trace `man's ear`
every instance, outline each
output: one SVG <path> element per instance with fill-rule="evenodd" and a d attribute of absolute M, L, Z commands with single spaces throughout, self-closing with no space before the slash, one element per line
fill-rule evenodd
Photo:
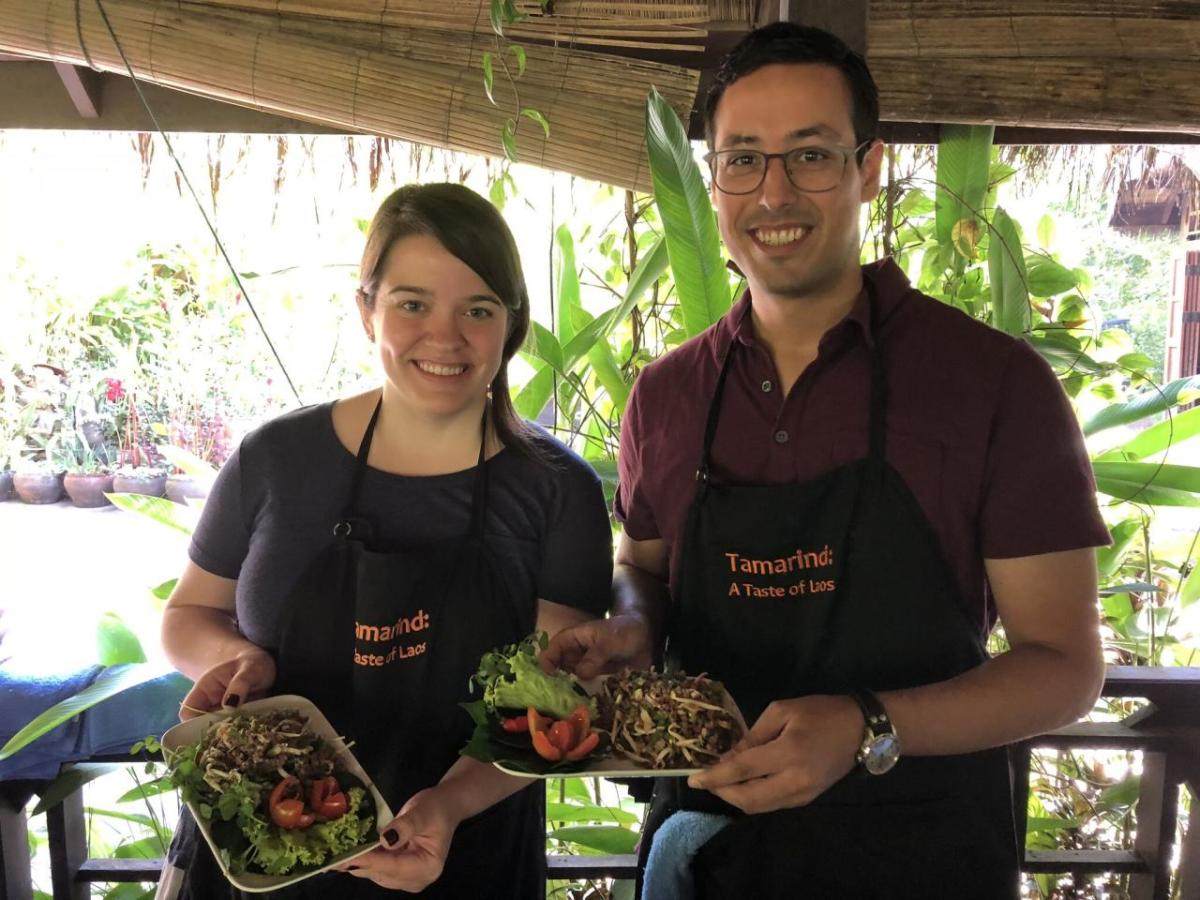
<path fill-rule="evenodd" d="M 873 201 L 878 195 L 881 189 L 882 162 L 885 150 L 885 145 L 882 140 L 876 139 L 867 149 L 860 167 L 863 181 L 862 185 L 861 202 L 866 203 Z"/>

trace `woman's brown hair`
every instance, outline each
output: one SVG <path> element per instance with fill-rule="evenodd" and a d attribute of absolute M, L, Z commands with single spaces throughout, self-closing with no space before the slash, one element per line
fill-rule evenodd
<path fill-rule="evenodd" d="M 490 385 L 493 426 L 502 444 L 525 456 L 540 460 L 546 458 L 535 442 L 536 433 L 516 412 L 510 398 L 506 366 L 526 339 L 530 321 L 529 300 L 518 251 L 512 233 L 496 208 L 477 193 L 456 183 L 406 185 L 386 197 L 370 224 L 361 263 L 359 297 L 368 308 L 373 306 L 388 253 L 398 240 L 414 235 L 429 235 L 438 241 L 447 251 L 471 268 L 496 294 L 508 312 L 508 333 L 503 347 L 501 367 Z"/>

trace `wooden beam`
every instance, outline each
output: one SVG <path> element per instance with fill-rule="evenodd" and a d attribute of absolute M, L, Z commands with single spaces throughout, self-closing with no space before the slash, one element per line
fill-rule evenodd
<path fill-rule="evenodd" d="M 53 63 L 54 67 L 80 117 L 87 119 L 96 119 L 100 118 L 99 86 L 97 74 L 91 70 L 65 63 Z"/>
<path fill-rule="evenodd" d="M 869 6 L 867 0 L 764 0 L 760 8 L 760 25 L 776 21 L 785 21 L 820 28 L 837 35 L 851 48 L 863 56 L 867 56 L 868 42 Z"/>

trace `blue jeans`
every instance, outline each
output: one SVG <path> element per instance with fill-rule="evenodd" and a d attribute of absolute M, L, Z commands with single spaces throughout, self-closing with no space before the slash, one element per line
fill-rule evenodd
<path fill-rule="evenodd" d="M 691 869 L 692 860 L 700 848 L 732 821 L 729 817 L 696 811 L 682 811 L 673 814 L 663 822 L 655 834 L 648 856 L 643 881 L 643 900 L 691 900 L 694 896 L 694 884 Z"/>

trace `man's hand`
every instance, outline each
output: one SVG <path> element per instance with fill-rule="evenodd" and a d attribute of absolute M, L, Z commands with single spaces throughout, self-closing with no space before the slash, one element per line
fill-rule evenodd
<path fill-rule="evenodd" d="M 273 685 L 276 675 L 275 661 L 269 652 L 261 648 L 254 648 L 212 667 L 199 677 L 181 704 L 180 719 L 185 720 L 222 707 L 235 708 L 243 702 L 265 695 Z"/>
<path fill-rule="evenodd" d="M 818 695 L 773 702 L 744 737 L 718 764 L 689 778 L 689 787 L 708 790 L 747 813 L 761 813 L 808 804 L 853 769 L 856 752 L 861 744 L 864 727 L 861 711 L 851 697 Z"/>
<path fill-rule="evenodd" d="M 552 637 L 547 648 L 539 657 L 539 662 L 544 671 L 551 672 L 557 669 L 573 672 L 585 681 L 598 675 L 615 672 L 627 666 L 633 669 L 648 669 L 653 662 L 654 644 L 652 630 L 642 617 L 629 614 L 612 616 L 607 619 L 593 620 L 562 630 Z"/>
<path fill-rule="evenodd" d="M 419 792 L 411 797 L 398 814 L 382 831 L 383 845 L 338 867 L 356 877 L 369 879 L 384 888 L 415 893 L 421 891 L 440 877 L 455 829 L 458 822 L 443 803 L 437 786 Z"/>

